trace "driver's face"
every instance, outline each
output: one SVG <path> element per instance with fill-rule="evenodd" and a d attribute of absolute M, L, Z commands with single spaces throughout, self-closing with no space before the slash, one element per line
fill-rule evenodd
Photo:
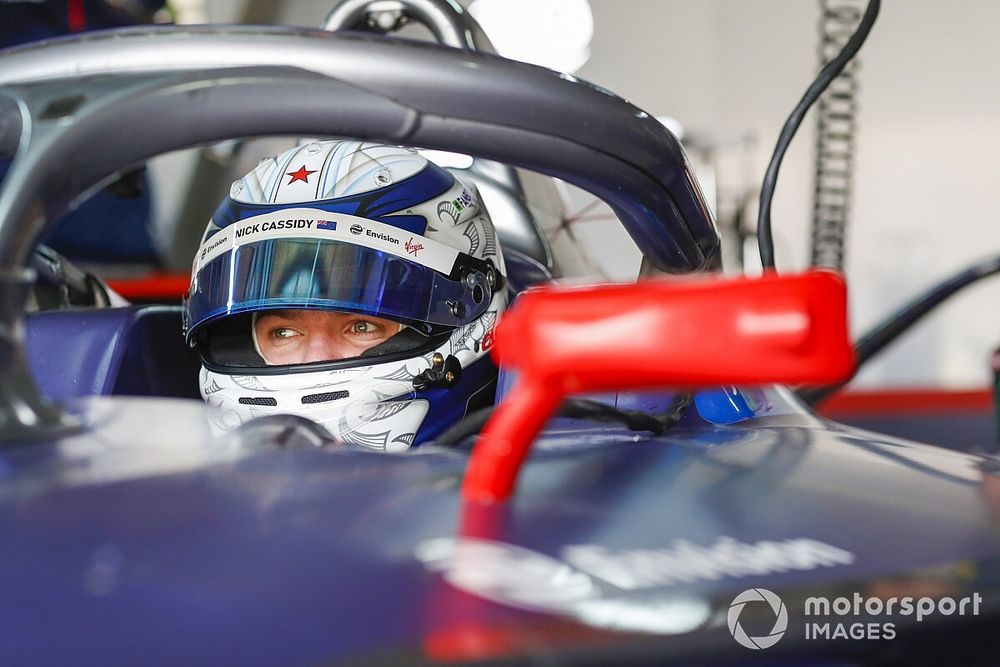
<path fill-rule="evenodd" d="M 267 363 L 277 365 L 305 363 L 336 360 L 357 357 L 366 350 L 386 340 L 400 330 L 401 324 L 383 318 L 339 312 L 290 309 L 259 312 L 254 320 L 255 335 L 262 355 Z"/>

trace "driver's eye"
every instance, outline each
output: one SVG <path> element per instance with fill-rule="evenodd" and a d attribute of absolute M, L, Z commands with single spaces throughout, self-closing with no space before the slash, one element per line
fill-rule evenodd
<path fill-rule="evenodd" d="M 294 330 L 289 328 L 283 327 L 272 329 L 272 336 L 276 338 L 285 339 L 293 337 L 298 333 Z"/>
<path fill-rule="evenodd" d="M 351 329 L 352 333 L 359 334 L 374 334 L 378 332 L 381 327 L 373 322 L 365 320 L 358 320 L 352 323 Z"/>

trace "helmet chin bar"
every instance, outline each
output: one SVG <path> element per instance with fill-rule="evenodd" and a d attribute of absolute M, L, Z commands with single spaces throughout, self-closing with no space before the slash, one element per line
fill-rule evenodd
<path fill-rule="evenodd" d="M 434 347 L 395 352 L 389 355 L 359 358 L 334 362 L 321 368 L 317 366 L 213 369 L 207 365 L 202 370 L 200 384 L 204 398 L 220 410 L 215 425 L 218 431 L 228 431 L 251 419 L 272 414 L 295 414 L 320 423 L 338 441 L 380 451 L 401 451 L 434 437 L 437 420 L 451 413 L 441 406 L 442 393 L 453 403 L 464 406 L 496 377 L 485 368 L 493 368 L 482 340 L 492 333 L 499 312 L 506 308 L 506 294 L 500 293 L 489 311 L 477 320 L 456 329 L 447 337 L 432 339 Z"/>

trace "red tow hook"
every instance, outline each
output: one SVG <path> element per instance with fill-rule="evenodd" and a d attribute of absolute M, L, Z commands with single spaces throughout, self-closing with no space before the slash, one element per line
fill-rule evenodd
<path fill-rule="evenodd" d="M 473 450 L 462 488 L 464 500 L 488 503 L 508 499 L 532 441 L 566 395 L 579 393 L 727 384 L 826 384 L 849 378 L 854 366 L 854 355 L 848 335 L 846 283 L 839 274 L 821 269 L 791 276 L 770 274 L 757 278 L 684 277 L 623 285 L 583 287 L 548 287 L 523 294 L 498 327 L 493 354 L 498 361 L 518 372 L 518 383 L 489 420 Z"/>

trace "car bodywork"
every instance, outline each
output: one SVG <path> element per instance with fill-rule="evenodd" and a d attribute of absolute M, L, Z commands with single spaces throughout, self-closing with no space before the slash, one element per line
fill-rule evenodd
<path fill-rule="evenodd" d="M 427 447 L 399 457 L 315 445 L 319 435 L 298 420 L 261 422 L 220 437 L 210 430 L 211 410 L 195 400 L 168 399 L 169 387 L 121 388 L 129 372 L 157 376 L 172 357 L 165 337 L 108 360 L 88 357 L 73 367 L 74 331 L 95 331 L 95 318 L 132 317 L 130 309 L 66 315 L 26 355 L 22 339 L 27 261 L 49 220 L 114 174 L 162 151 L 245 135 L 350 136 L 462 152 L 538 171 L 579 185 L 608 202 L 654 267 L 676 273 L 718 269 L 718 237 L 677 141 L 650 116 L 607 92 L 549 71 L 486 55 L 386 39 L 274 28 L 121 30 L 0 54 L 0 139 L 12 162 L 0 194 L 2 447 L 0 455 L 0 620 L 0 661 L 7 663 L 180 663 L 275 664 L 536 660 L 572 664 L 791 660 L 819 655 L 863 662 L 968 651 L 986 655 L 1000 597 L 997 466 L 992 461 L 856 431 L 817 419 L 782 387 L 763 389 L 753 418 L 723 426 L 691 412 L 666 434 L 651 436 L 584 420 L 556 419 L 542 432 L 512 500 L 496 504 L 464 503 L 459 488 L 469 457 L 463 450 Z M 755 586 L 777 592 L 789 607 L 816 595 L 980 595 L 979 616 L 902 619 L 894 642 L 809 642 L 795 618 L 786 637 L 763 653 L 750 653 L 732 640 L 725 615 L 736 595 Z M 617 402 L 655 413 L 672 404 L 676 391 L 616 396 Z M 94 350 L 126 331 L 143 337 L 118 321 L 93 340 Z M 37 393 L 31 372 L 49 395 L 69 401 L 63 411 Z M 92 391 L 73 389 L 89 363 Z M 69 355 L 42 370 L 39 356 Z M 84 393 L 153 395 L 80 398 Z"/>

